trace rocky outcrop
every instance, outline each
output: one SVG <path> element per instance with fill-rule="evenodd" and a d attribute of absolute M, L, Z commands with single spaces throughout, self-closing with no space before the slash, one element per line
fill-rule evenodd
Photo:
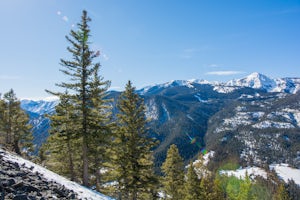
<path fill-rule="evenodd" d="M 25 166 L 18 163 L 3 159 L 3 152 L 0 152 L 0 200 L 35 200 L 58 199 L 78 199 L 76 193 L 53 181 L 50 181 L 43 177 L 40 173 L 36 172 L 32 172 L 30 168 L 26 168 Z"/>

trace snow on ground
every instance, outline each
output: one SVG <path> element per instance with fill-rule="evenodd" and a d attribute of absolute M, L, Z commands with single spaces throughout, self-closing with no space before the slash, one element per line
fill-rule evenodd
<path fill-rule="evenodd" d="M 45 168 L 31 162 L 13 154 L 6 152 L 1 149 L 0 148 L 0 152 L 3 153 L 3 160 L 9 160 L 9 161 L 18 163 L 20 166 L 24 166 L 29 169 L 32 169 L 32 172 L 37 172 L 41 174 L 47 179 L 50 181 L 53 181 L 59 184 L 63 185 L 67 188 L 74 191 L 74 192 L 78 194 L 78 198 L 82 199 L 91 200 L 112 200 L 112 198 L 106 196 L 100 193 L 91 190 L 67 179 Z"/>
<path fill-rule="evenodd" d="M 290 123 L 282 122 L 278 122 L 266 120 L 261 122 L 260 122 L 256 124 L 252 125 L 252 127 L 261 129 L 268 128 L 280 128 L 285 129 L 296 128 Z"/>
<path fill-rule="evenodd" d="M 222 85 L 215 85 L 213 89 L 215 91 L 219 93 L 229 93 L 233 92 L 236 88 L 237 87 L 229 87 Z"/>
<path fill-rule="evenodd" d="M 297 169 L 289 167 L 288 164 L 283 164 L 283 163 L 281 164 L 276 164 L 270 165 L 270 169 L 274 169 L 278 175 L 280 177 L 286 182 L 288 182 L 289 179 L 293 179 L 294 180 L 296 184 L 300 185 L 300 169 Z"/>
<path fill-rule="evenodd" d="M 193 96 L 196 98 L 197 98 L 198 101 L 203 103 L 207 103 L 208 101 L 207 100 L 203 100 L 200 95 L 199 93 Z"/>
<path fill-rule="evenodd" d="M 269 166 L 271 170 L 274 169 L 278 176 L 282 179 L 287 183 L 289 179 L 293 179 L 294 180 L 296 184 L 300 185 L 300 169 L 297 169 L 289 167 L 288 164 L 287 164 L 281 163 L 283 164 L 273 164 Z M 265 170 L 261 168 L 257 167 L 248 167 L 246 168 L 234 170 L 222 170 L 221 169 L 220 174 L 222 174 L 230 176 L 235 176 L 239 178 L 244 179 L 247 172 L 250 177 L 253 176 L 257 176 L 259 175 L 265 178 L 267 178 L 267 174 Z"/>
<path fill-rule="evenodd" d="M 193 165 L 195 165 L 200 162 L 204 162 L 203 163 L 206 167 L 208 163 L 213 156 L 214 156 L 215 152 L 214 151 L 210 151 L 206 153 L 203 157 L 203 161 L 199 160 L 198 159 L 193 162 Z M 188 164 L 187 167 L 189 166 Z"/>
<path fill-rule="evenodd" d="M 246 175 L 246 172 L 250 177 L 255 176 L 263 176 L 261 177 L 267 178 L 267 173 L 262 169 L 258 167 L 248 167 L 246 168 L 234 170 L 221 170 L 220 173 L 225 175 L 239 177 L 237 178 L 245 179 Z"/>

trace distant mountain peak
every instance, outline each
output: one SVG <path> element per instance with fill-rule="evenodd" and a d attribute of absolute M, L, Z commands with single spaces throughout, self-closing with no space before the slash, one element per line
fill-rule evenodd
<path fill-rule="evenodd" d="M 268 90 L 275 87 L 276 85 L 276 84 L 275 80 L 257 72 L 255 72 L 251 74 L 244 78 L 229 81 L 226 85 L 231 86 L 249 87 L 257 89 L 264 89 Z"/>

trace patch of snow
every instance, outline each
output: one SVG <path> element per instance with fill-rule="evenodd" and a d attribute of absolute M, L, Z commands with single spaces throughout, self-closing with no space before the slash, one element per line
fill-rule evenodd
<path fill-rule="evenodd" d="M 203 100 L 200 96 L 199 92 L 198 94 L 194 95 L 194 97 L 198 99 L 199 102 L 205 103 L 209 102 L 207 100 Z"/>
<path fill-rule="evenodd" d="M 281 111 L 286 112 L 287 112 L 292 114 L 294 119 L 299 127 L 300 127 L 300 111 L 295 109 L 286 108 Z"/>
<path fill-rule="evenodd" d="M 252 115 L 253 118 L 259 119 L 263 117 L 265 113 L 263 112 L 253 112 Z"/>
<path fill-rule="evenodd" d="M 219 93 L 223 93 L 227 94 L 225 93 L 230 93 L 237 89 L 237 87 L 227 86 L 223 85 L 219 84 L 221 85 L 215 85 L 213 89 L 215 91 Z"/>
<path fill-rule="evenodd" d="M 163 108 L 165 115 L 166 113 L 167 120 L 170 120 L 170 115 L 167 109 L 165 104 L 163 102 L 162 107 Z"/>
<path fill-rule="evenodd" d="M 254 96 L 246 94 L 242 94 L 239 98 L 240 99 L 253 99 L 254 97 Z"/>
<path fill-rule="evenodd" d="M 80 185 L 65 178 L 45 168 L 31 162 L 13 154 L 6 152 L 1 149 L 0 148 L 0 152 L 1 152 L 3 156 L 2 160 L 9 160 L 9 161 L 18 163 L 20 166 L 24 165 L 27 169 L 32 169 L 32 172 L 37 172 L 41 174 L 47 179 L 50 181 L 53 181 L 59 184 L 63 185 L 67 188 L 74 191 L 74 192 L 78 194 L 79 199 L 96 200 L 111 200 L 113 199 L 109 197 L 85 187 Z"/>
<path fill-rule="evenodd" d="M 251 124 L 251 122 L 249 114 L 246 112 L 238 112 L 235 116 L 231 118 L 227 118 L 223 120 L 223 124 L 227 126 L 232 126 L 230 127 L 235 128 L 240 125 L 247 125 Z"/>
<path fill-rule="evenodd" d="M 234 109 L 238 112 L 246 111 L 247 110 L 246 107 L 242 106 L 238 106 Z"/>
<path fill-rule="evenodd" d="M 243 168 L 235 170 L 222 170 L 218 173 L 223 174 L 229 176 L 234 176 L 243 179 L 245 179 L 247 173 L 249 177 L 257 176 L 261 176 L 266 179 L 267 178 L 267 174 L 266 171 L 258 167 L 246 167 L 248 168 Z"/>
<path fill-rule="evenodd" d="M 186 115 L 187 117 L 188 118 L 193 121 L 196 121 L 188 114 Z"/>
<path fill-rule="evenodd" d="M 297 169 L 289 167 L 288 164 L 287 164 L 281 163 L 283 164 L 274 164 L 270 165 L 270 168 L 271 170 L 274 169 L 279 177 L 280 177 L 286 182 L 288 182 L 289 179 L 293 179 L 294 180 L 296 184 L 300 185 L 300 169 Z"/>
<path fill-rule="evenodd" d="M 153 120 L 157 120 L 159 115 L 158 116 L 158 112 L 156 104 L 154 100 L 152 98 L 146 106 L 146 113 L 145 111 L 146 118 Z"/>
<path fill-rule="evenodd" d="M 260 129 L 271 128 L 278 128 L 285 129 L 296 128 L 291 123 L 281 122 L 277 122 L 266 120 L 261 122 L 260 122 L 256 124 L 252 125 L 252 127 Z"/>

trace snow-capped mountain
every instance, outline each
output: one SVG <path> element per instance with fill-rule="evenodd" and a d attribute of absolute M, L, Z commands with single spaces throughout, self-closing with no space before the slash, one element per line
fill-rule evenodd
<path fill-rule="evenodd" d="M 242 87 L 247 87 L 249 88 L 265 90 L 269 92 L 279 92 L 290 93 L 294 94 L 298 91 L 300 91 L 300 78 L 271 78 L 265 75 L 261 74 L 257 72 L 255 72 L 243 78 L 235 80 L 231 80 L 225 83 L 217 82 L 218 81 L 211 82 L 204 80 L 195 79 L 187 80 L 173 80 L 169 82 L 145 87 L 137 91 L 139 94 L 144 95 L 157 93 L 161 91 L 166 88 L 170 88 L 178 86 L 182 86 L 190 88 L 194 88 L 194 84 L 205 84 L 213 86 L 215 91 L 222 93 L 229 93 L 233 91 Z"/>
<path fill-rule="evenodd" d="M 40 115 L 53 113 L 55 110 L 55 106 L 57 105 L 58 101 L 47 101 L 41 100 L 37 101 L 24 99 L 25 100 L 21 100 L 21 108 L 29 112 L 38 114 Z"/>
<path fill-rule="evenodd" d="M 49 129 L 49 125 L 50 121 L 45 115 L 54 113 L 55 109 L 55 107 L 58 103 L 58 101 L 52 101 L 38 100 L 40 101 L 29 100 L 23 99 L 25 100 L 21 100 L 21 108 L 27 112 L 30 118 L 30 119 L 29 123 L 33 126 L 32 131 L 34 138 L 33 144 L 34 143 L 36 147 L 36 150 L 35 152 L 36 154 L 39 148 L 46 140 L 49 135 L 48 131 Z"/>
<path fill-rule="evenodd" d="M 145 98 L 146 117 L 151 120 L 149 124 L 150 136 L 157 138 L 160 142 L 155 151 L 156 161 L 161 163 L 165 157 L 167 149 L 172 143 L 180 147 L 181 154 L 186 161 L 198 153 L 200 148 L 206 147 L 213 149 L 225 141 L 240 154 L 240 159 L 259 159 L 264 158 L 266 162 L 278 161 L 277 163 L 287 162 L 300 167 L 300 156 L 295 149 L 300 142 L 299 137 L 294 135 L 300 128 L 300 107 L 299 98 L 300 82 L 300 78 L 288 78 L 274 79 L 258 73 L 253 73 L 244 78 L 230 81 L 226 83 L 210 82 L 202 80 L 178 80 L 146 87 L 136 91 Z M 49 119 L 45 118 L 44 114 L 52 113 L 57 102 L 32 101 L 22 100 L 22 108 L 30 114 L 35 139 L 34 143 L 39 147 L 48 137 Z M 109 92 L 108 98 L 114 99 L 113 104 L 113 113 L 117 113 L 116 104 L 120 92 Z M 274 151 L 273 155 L 265 156 L 271 149 Z M 197 142 L 192 143 L 190 138 Z M 272 138 L 272 134 L 277 136 Z M 267 141 L 270 145 L 266 146 Z"/>
<path fill-rule="evenodd" d="M 137 90 L 137 93 L 141 95 L 158 93 L 159 92 L 163 90 L 163 89 L 170 88 L 178 86 L 182 86 L 190 88 L 194 88 L 193 84 L 215 84 L 218 82 L 209 82 L 205 80 L 193 79 L 189 80 L 172 80 L 168 82 L 161 84 L 159 84 L 147 86 L 139 90 Z"/>
<path fill-rule="evenodd" d="M 291 93 L 295 94 L 296 92 L 300 90 L 300 78 L 279 78 L 273 79 L 275 78 L 270 78 L 265 75 L 255 72 L 244 78 L 235 80 L 232 80 L 226 83 L 225 86 L 242 87 L 248 87 L 256 89 L 263 89 L 268 91 L 269 92 L 280 92 Z"/>

